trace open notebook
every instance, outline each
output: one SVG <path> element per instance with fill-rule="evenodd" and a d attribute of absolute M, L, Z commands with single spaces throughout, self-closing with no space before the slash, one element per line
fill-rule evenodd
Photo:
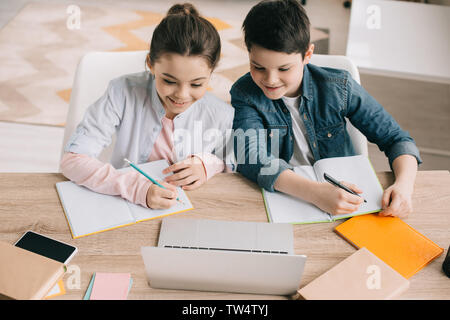
<path fill-rule="evenodd" d="M 193 209 L 193 206 L 185 193 L 181 188 L 177 188 L 178 196 L 182 203 L 178 203 L 169 209 L 149 209 L 132 203 L 118 196 L 107 195 L 95 192 L 69 181 L 56 183 L 56 187 L 70 227 L 73 238 L 77 238 L 100 232 L 109 230 L 143 221 L 183 212 Z M 165 176 L 161 172 L 170 165 L 165 159 L 138 165 L 140 169 L 147 173 L 153 178 L 157 180 L 162 180 Z M 121 172 L 126 172 L 134 169 L 127 167 L 117 170 Z"/>
<path fill-rule="evenodd" d="M 354 216 L 381 211 L 381 202 L 383 193 L 383 189 L 369 160 L 365 155 L 358 155 L 356 156 L 328 158 L 316 161 L 313 166 L 300 166 L 294 168 L 294 172 L 309 179 L 321 182 L 325 182 L 323 177 L 324 172 L 330 175 L 337 180 L 353 183 L 363 190 L 362 196 L 367 202 L 360 205 L 359 210 L 351 214 L 333 215 L 323 211 L 314 205 L 310 203 L 280 192 L 269 192 L 263 189 L 262 192 L 268 217 L 270 222 L 279 223 L 292 223 L 296 224 L 311 223 L 329 222 Z"/>

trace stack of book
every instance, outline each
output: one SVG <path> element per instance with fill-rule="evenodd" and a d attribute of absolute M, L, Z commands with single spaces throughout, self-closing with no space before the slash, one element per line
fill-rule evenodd
<path fill-rule="evenodd" d="M 5 242 L 0 242 L 0 296 L 4 299 L 31 300 L 37 300 L 45 298 L 48 295 L 54 295 L 53 291 L 55 286 L 62 278 L 66 270 L 64 264 L 24 249 L 15 246 Z"/>
<path fill-rule="evenodd" d="M 395 217 L 386 217 L 373 214 L 352 217 L 335 228 L 336 232 L 359 250 L 342 261 L 334 267 L 309 283 L 297 292 L 305 299 L 336 300 L 352 299 L 356 300 L 375 299 L 392 299 L 397 298 L 409 288 L 409 279 L 433 260 L 443 253 L 443 249 L 400 219 Z"/>

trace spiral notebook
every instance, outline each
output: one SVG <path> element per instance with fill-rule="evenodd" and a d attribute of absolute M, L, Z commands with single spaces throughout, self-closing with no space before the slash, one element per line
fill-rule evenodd
<path fill-rule="evenodd" d="M 354 216 L 377 212 L 381 211 L 381 202 L 383 193 L 383 189 L 373 168 L 368 158 L 362 154 L 357 156 L 326 158 L 316 161 L 313 166 L 299 166 L 294 168 L 295 173 L 312 180 L 321 182 L 325 181 L 323 177 L 324 173 L 328 174 L 339 181 L 344 181 L 352 183 L 358 186 L 364 192 L 360 195 L 368 202 L 360 205 L 359 210 L 350 214 L 332 215 L 305 201 L 277 191 L 273 192 L 262 190 L 266 211 L 270 222 L 279 223 L 288 223 L 299 224 L 329 222 Z"/>
<path fill-rule="evenodd" d="M 72 234 L 73 239 L 133 224 L 144 221 L 187 211 L 193 209 L 193 206 L 182 188 L 177 188 L 178 196 L 181 201 L 175 205 L 168 209 L 149 209 L 132 203 L 118 196 L 107 195 L 95 192 L 69 181 L 56 183 L 56 187 Z M 139 168 L 157 180 L 163 180 L 166 175 L 162 175 L 162 171 L 169 166 L 167 160 L 160 160 L 138 165 Z M 128 167 L 117 170 L 123 173 L 134 169 L 130 167 Z"/>

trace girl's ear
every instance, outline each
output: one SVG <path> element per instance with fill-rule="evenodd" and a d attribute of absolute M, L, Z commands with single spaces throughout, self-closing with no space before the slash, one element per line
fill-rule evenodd
<path fill-rule="evenodd" d="M 303 64 L 305 65 L 309 63 L 311 58 L 313 54 L 314 48 L 314 44 L 310 44 L 310 45 L 306 53 L 305 52 L 305 56 L 303 60 Z"/>

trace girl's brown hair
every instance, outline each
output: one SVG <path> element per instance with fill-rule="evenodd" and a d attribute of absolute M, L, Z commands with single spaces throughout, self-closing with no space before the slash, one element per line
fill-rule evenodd
<path fill-rule="evenodd" d="M 150 46 L 150 51 L 147 57 L 146 62 L 149 67 L 154 64 L 164 53 L 176 53 L 185 56 L 200 56 L 205 57 L 209 65 L 213 70 L 219 61 L 221 48 L 220 38 L 218 33 L 214 26 L 204 18 L 200 16 L 198 12 L 192 4 L 186 3 L 173 5 L 169 10 L 166 16 L 154 30 Z"/>

